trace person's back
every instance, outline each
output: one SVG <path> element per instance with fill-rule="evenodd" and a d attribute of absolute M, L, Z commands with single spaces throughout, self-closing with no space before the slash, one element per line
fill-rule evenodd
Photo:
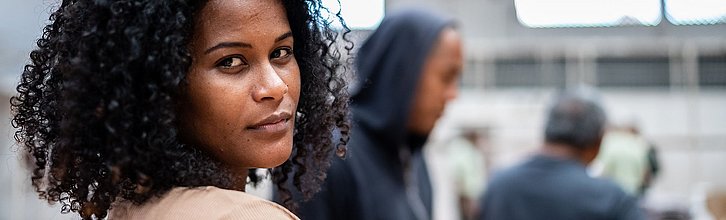
<path fill-rule="evenodd" d="M 481 203 L 481 219 L 531 220 L 538 219 L 578 220 L 583 219 L 591 220 L 608 219 L 641 219 L 642 217 L 635 198 L 627 194 L 615 184 L 601 179 L 595 179 L 589 176 L 586 168 L 598 155 L 604 133 L 606 118 L 604 111 L 599 104 L 595 91 L 584 89 L 565 91 L 556 98 L 548 113 L 544 134 L 544 143 L 538 154 L 522 164 L 495 175 L 490 182 Z"/>
<path fill-rule="evenodd" d="M 605 219 L 640 219 L 635 199 L 628 196 L 613 183 L 605 180 L 589 177 L 584 166 L 573 160 L 538 155 L 523 163 L 495 175 L 491 182 L 483 201 L 485 205 L 482 211 L 482 219 L 499 219 L 516 220 L 539 219 L 586 219 L 590 220 Z"/>
<path fill-rule="evenodd" d="M 131 201 L 125 200 L 116 201 L 113 206 L 107 219 L 118 220 L 116 219 L 147 220 L 217 219 L 252 219 L 283 220 L 298 219 L 296 216 L 280 205 L 244 192 L 217 188 L 212 186 L 204 187 L 175 187 L 168 192 L 161 196 L 152 198 L 143 204 L 135 204 Z"/>
<path fill-rule="evenodd" d="M 424 160 L 420 151 L 410 155 L 408 168 L 401 165 L 391 152 L 384 152 L 381 148 L 371 147 L 383 144 L 362 130 L 350 139 L 349 146 L 363 146 L 348 148 L 348 157 L 344 160 L 335 159 L 328 173 L 328 177 L 322 190 L 309 202 L 303 203 L 299 213 L 302 219 L 310 219 L 314 220 L 325 219 L 344 219 L 348 220 L 361 219 L 426 219 L 431 215 L 432 201 L 431 185 Z"/>

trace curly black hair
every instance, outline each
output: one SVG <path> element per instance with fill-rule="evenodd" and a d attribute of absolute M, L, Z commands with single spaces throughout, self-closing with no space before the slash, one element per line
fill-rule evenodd
<path fill-rule="evenodd" d="M 83 219 L 103 218 L 107 215 L 112 203 L 120 198 L 140 204 L 177 186 L 215 186 L 232 189 L 235 177 L 216 160 L 199 148 L 180 140 L 176 107 L 191 61 L 188 45 L 192 33 L 195 16 L 207 1 L 103 0 L 64 0 L 50 16 L 51 23 L 45 27 L 35 50 L 30 53 L 30 63 L 25 67 L 17 89 L 18 94 L 11 98 L 16 141 L 24 148 L 32 174 L 32 183 L 41 198 L 51 203 L 60 202 L 62 213 L 77 212 Z M 282 0 L 294 38 L 295 54 L 301 73 L 301 96 L 298 104 L 293 152 L 286 162 L 272 170 L 272 177 L 286 206 L 293 209 L 294 203 L 289 196 L 295 189 L 309 199 L 318 190 L 333 155 L 344 157 L 349 128 L 348 95 L 344 78 L 346 60 L 341 60 L 342 52 L 350 52 L 353 43 L 345 37 L 350 31 L 342 20 L 339 12 L 328 18 L 328 11 L 319 0 Z M 295 188 L 289 189 L 284 186 L 290 176 Z M 333 19 L 343 24 L 341 29 L 332 28 Z M 254 183 L 260 178 L 250 171 L 250 177 Z M 334 141 L 334 132 L 339 132 L 339 139 Z"/>

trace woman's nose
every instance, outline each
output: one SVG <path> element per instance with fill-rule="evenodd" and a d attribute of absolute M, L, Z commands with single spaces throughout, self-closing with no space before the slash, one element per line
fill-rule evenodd
<path fill-rule="evenodd" d="M 262 68 L 260 81 L 257 85 L 252 94 L 253 98 L 256 102 L 271 101 L 278 101 L 282 99 L 284 95 L 288 92 L 288 87 L 272 66 L 269 63 Z"/>

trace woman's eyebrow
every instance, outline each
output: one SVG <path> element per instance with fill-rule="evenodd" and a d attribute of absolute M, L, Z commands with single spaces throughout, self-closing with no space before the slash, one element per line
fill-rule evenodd
<path fill-rule="evenodd" d="M 286 32 L 275 39 L 275 42 L 278 42 L 283 40 L 289 37 L 293 37 L 292 32 Z"/>
<path fill-rule="evenodd" d="M 223 42 L 205 50 L 204 54 L 207 54 L 215 50 L 223 48 L 237 47 L 248 48 L 252 48 L 251 44 L 242 42 Z"/>
<path fill-rule="evenodd" d="M 252 48 L 252 45 L 248 43 L 240 42 L 223 42 L 205 50 L 204 54 L 208 54 L 215 50 L 223 48 L 237 47 L 246 48 Z M 290 37 L 292 37 L 292 32 L 286 32 L 275 39 L 275 42 L 278 42 Z"/>

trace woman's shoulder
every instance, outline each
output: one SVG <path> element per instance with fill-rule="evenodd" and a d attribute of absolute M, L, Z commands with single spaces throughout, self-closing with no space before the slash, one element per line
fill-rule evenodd
<path fill-rule="evenodd" d="M 171 190 L 162 196 L 157 198 L 153 198 L 141 205 L 135 205 L 128 202 L 120 202 L 114 205 L 109 216 L 111 220 L 118 219 L 282 219 L 286 220 L 293 219 L 298 219 L 296 216 L 283 207 L 275 203 L 243 192 L 231 190 L 221 189 L 216 187 L 208 186 L 191 188 L 179 187 Z"/>

